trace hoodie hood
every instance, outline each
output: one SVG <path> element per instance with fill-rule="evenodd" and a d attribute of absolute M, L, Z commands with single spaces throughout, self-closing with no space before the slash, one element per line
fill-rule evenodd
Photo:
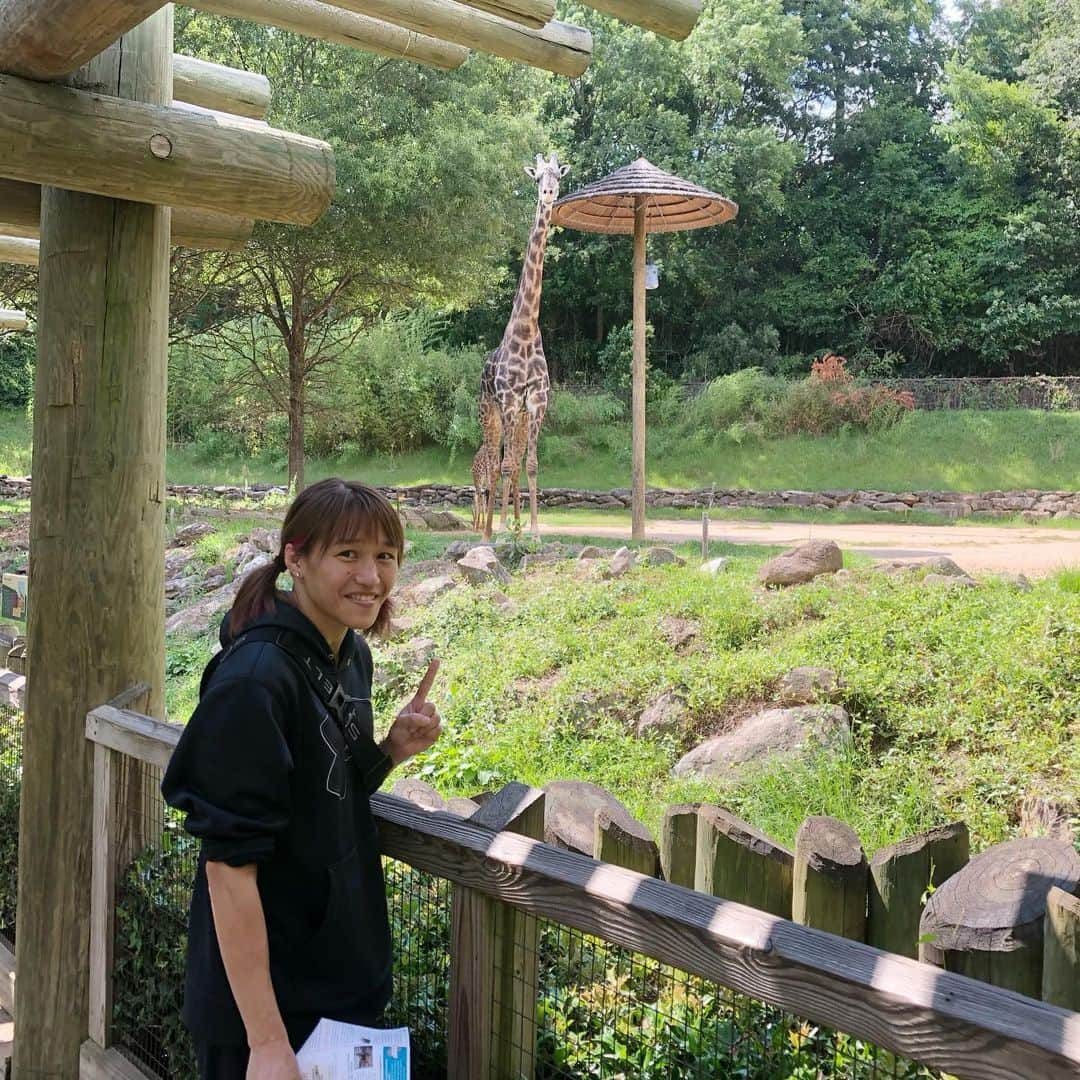
<path fill-rule="evenodd" d="M 333 667 L 355 658 L 358 650 L 356 632 L 350 629 L 343 640 L 339 656 L 335 657 L 326 640 L 316 626 L 279 590 L 276 595 L 275 605 L 271 610 L 258 618 L 246 627 L 244 631 L 259 627 L 272 627 L 289 630 L 301 636 L 312 648 L 316 654 Z M 224 649 L 234 641 L 230 634 L 231 611 L 223 618 L 219 632 L 219 641 Z"/>

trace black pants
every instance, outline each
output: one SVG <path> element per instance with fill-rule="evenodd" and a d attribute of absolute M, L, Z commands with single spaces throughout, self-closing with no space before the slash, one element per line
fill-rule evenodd
<path fill-rule="evenodd" d="M 249 1048 L 245 1045 L 226 1045 L 196 1042 L 195 1047 L 200 1080 L 245 1080 L 249 1057 Z M 285 1024 L 293 1051 L 298 1051 L 317 1025 L 317 1018 L 305 1017 L 285 1017 Z"/>

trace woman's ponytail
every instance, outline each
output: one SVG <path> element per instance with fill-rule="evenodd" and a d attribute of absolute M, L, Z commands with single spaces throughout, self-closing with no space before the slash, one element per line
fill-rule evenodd
<path fill-rule="evenodd" d="M 269 563 L 253 570 L 246 574 L 239 588 L 230 611 L 228 629 L 229 639 L 233 638 L 253 622 L 273 608 L 276 594 L 276 580 L 285 567 L 283 556 L 279 554 Z"/>

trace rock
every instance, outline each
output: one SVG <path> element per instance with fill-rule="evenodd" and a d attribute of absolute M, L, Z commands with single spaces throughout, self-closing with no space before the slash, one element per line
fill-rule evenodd
<path fill-rule="evenodd" d="M 404 528 L 427 530 L 429 526 L 423 514 L 416 508 L 407 506 L 399 507 L 399 516 L 402 522 Z"/>
<path fill-rule="evenodd" d="M 452 797 L 448 800 L 446 809 L 450 813 L 465 819 L 468 818 L 480 808 L 480 804 L 472 799 L 458 796 L 459 797 Z"/>
<path fill-rule="evenodd" d="M 923 578 L 921 583 L 925 586 L 936 586 L 978 588 L 978 582 L 966 575 L 958 576 L 940 573 L 930 573 Z"/>
<path fill-rule="evenodd" d="M 186 548 L 176 548 L 166 552 L 164 563 L 165 578 L 167 579 L 178 576 L 181 570 L 185 568 L 195 556 L 194 552 Z"/>
<path fill-rule="evenodd" d="M 172 542 L 176 546 L 183 546 L 195 543 L 200 538 L 212 534 L 215 530 L 209 523 L 197 521 L 184 525 L 177 529 Z"/>
<path fill-rule="evenodd" d="M 808 582 L 823 574 L 834 573 L 843 567 L 843 557 L 840 549 L 833 541 L 807 541 L 806 542 L 765 563 L 759 572 L 759 580 L 769 587 L 788 586 Z"/>
<path fill-rule="evenodd" d="M 455 514 L 449 511 L 420 508 L 419 512 L 429 529 L 441 531 L 461 531 L 466 529 L 465 522 Z"/>
<path fill-rule="evenodd" d="M 708 574 L 715 575 L 726 569 L 729 564 L 729 559 L 722 557 L 717 557 L 702 564 L 699 568 L 700 572 Z"/>
<path fill-rule="evenodd" d="M 553 553 L 542 552 L 538 553 L 531 553 L 524 555 L 521 561 L 521 568 L 523 573 L 527 573 L 531 569 L 537 569 L 545 566 L 549 566 L 563 561 L 563 556 Z"/>
<path fill-rule="evenodd" d="M 675 616 L 663 616 L 660 620 L 661 630 L 665 638 L 672 647 L 677 650 L 690 643 L 699 635 L 701 628 L 700 623 L 694 620 L 690 620 Z"/>
<path fill-rule="evenodd" d="M 203 590 L 213 590 L 219 588 L 226 583 L 228 575 L 225 567 L 221 566 L 215 566 L 208 569 L 202 580 L 201 586 Z"/>
<path fill-rule="evenodd" d="M 686 559 L 676 554 L 670 547 L 660 546 L 648 549 L 644 554 L 644 562 L 650 566 L 655 566 L 671 564 L 681 566 L 685 565 Z"/>
<path fill-rule="evenodd" d="M 779 686 L 780 701 L 785 705 L 808 705 L 823 700 L 828 700 L 840 686 L 836 673 L 831 668 L 807 666 L 794 669 L 786 674 L 782 679 Z"/>
<path fill-rule="evenodd" d="M 385 635 L 385 640 L 390 641 L 396 641 L 402 639 L 414 626 L 416 621 L 413 617 L 397 615 L 395 614 L 391 619 Z"/>
<path fill-rule="evenodd" d="M 790 708 L 768 709 L 749 718 L 733 731 L 707 740 L 686 754 L 672 769 L 673 775 L 679 777 L 701 777 L 720 780 L 736 780 L 743 774 L 742 765 L 760 765 L 776 759 L 797 759 L 814 745 L 838 749 L 851 743 L 849 718 L 845 710 L 837 706 L 801 706 Z"/>
<path fill-rule="evenodd" d="M 586 734 L 594 728 L 597 717 L 603 714 L 611 715 L 625 712 L 625 703 L 613 692 L 597 689 L 588 689 L 573 695 L 564 706 L 561 718 L 580 734 Z"/>
<path fill-rule="evenodd" d="M 938 575 L 960 578 L 971 580 L 967 572 L 951 559 L 945 556 L 934 556 L 920 562 L 916 565 L 920 568 L 924 568 Z"/>
<path fill-rule="evenodd" d="M 511 580 L 509 572 L 499 561 L 493 548 L 489 546 L 480 546 L 470 550 L 462 559 L 458 560 L 457 565 L 463 572 L 467 580 L 474 585 L 480 585 L 494 580 L 504 585 Z"/>
<path fill-rule="evenodd" d="M 414 672 L 426 669 L 429 664 L 436 654 L 438 649 L 437 643 L 433 639 L 422 637 L 411 639 L 401 646 L 397 658 L 405 672 Z"/>
<path fill-rule="evenodd" d="M 998 580 L 1013 587 L 1018 591 L 1026 593 L 1031 592 L 1033 588 L 1032 584 L 1028 578 L 1022 573 L 1003 573 L 997 575 Z"/>
<path fill-rule="evenodd" d="M 454 541 L 448 545 L 443 553 L 443 558 L 455 561 L 455 562 L 464 556 L 475 547 L 480 546 L 477 542 L 463 539 Z"/>
<path fill-rule="evenodd" d="M 164 594 L 167 599 L 186 599 L 199 589 L 202 583 L 198 574 L 180 575 L 166 580 L 164 584 Z"/>
<path fill-rule="evenodd" d="M 180 632 L 205 632 L 216 615 L 230 607 L 239 586 L 239 578 L 235 578 L 232 582 L 225 584 L 196 603 L 177 612 L 165 620 L 165 634 Z"/>
<path fill-rule="evenodd" d="M 414 777 L 409 777 L 396 781 L 391 790 L 391 794 L 409 801 L 427 811 L 445 811 L 447 807 L 446 800 L 430 785 Z"/>
<path fill-rule="evenodd" d="M 639 718 L 635 727 L 635 734 L 639 737 L 659 736 L 676 733 L 685 727 L 690 718 L 690 714 L 684 699 L 673 691 L 668 691 L 663 693 L 648 706 Z"/>
<path fill-rule="evenodd" d="M 625 546 L 618 549 L 603 574 L 605 579 L 614 579 L 622 576 L 636 564 L 637 553 Z"/>
<path fill-rule="evenodd" d="M 273 529 L 257 527 L 252 530 L 249 540 L 250 546 L 276 557 L 279 550 L 281 537 L 280 529 Z"/>
<path fill-rule="evenodd" d="M 415 605 L 424 606 L 431 603 L 437 598 L 457 587 L 458 581 L 448 575 L 440 575 L 416 582 L 403 591 L 403 601 L 407 596 L 408 602 Z"/>
<path fill-rule="evenodd" d="M 235 558 L 235 573 L 238 578 L 242 577 L 255 570 L 270 564 L 274 559 L 266 552 L 258 549 L 249 544 L 241 547 L 238 551 Z"/>
<path fill-rule="evenodd" d="M 593 545 L 585 545 L 577 555 L 579 560 L 590 560 L 602 558 L 604 553 L 600 547 Z"/>
<path fill-rule="evenodd" d="M 545 819 L 544 842 L 592 857 L 594 852 L 595 816 L 597 810 L 606 810 L 617 824 L 629 832 L 640 833 L 645 829 L 613 795 L 589 781 L 553 781 L 545 786 Z"/>

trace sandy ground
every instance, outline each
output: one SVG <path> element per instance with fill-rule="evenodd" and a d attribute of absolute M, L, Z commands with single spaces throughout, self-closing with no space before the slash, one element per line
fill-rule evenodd
<path fill-rule="evenodd" d="M 943 526 L 880 524 L 773 523 L 746 521 L 713 521 L 710 525 L 710 541 L 788 546 L 810 539 L 832 539 L 843 548 L 876 558 L 914 561 L 934 555 L 947 555 L 969 572 L 1022 572 L 1036 577 L 1067 567 L 1080 567 L 1080 531 L 1046 528 L 997 528 L 990 526 Z M 648 520 L 646 527 L 649 541 L 683 542 L 701 539 L 701 522 L 688 520 Z M 630 538 L 630 526 L 544 526 L 541 519 L 541 532 Z"/>

